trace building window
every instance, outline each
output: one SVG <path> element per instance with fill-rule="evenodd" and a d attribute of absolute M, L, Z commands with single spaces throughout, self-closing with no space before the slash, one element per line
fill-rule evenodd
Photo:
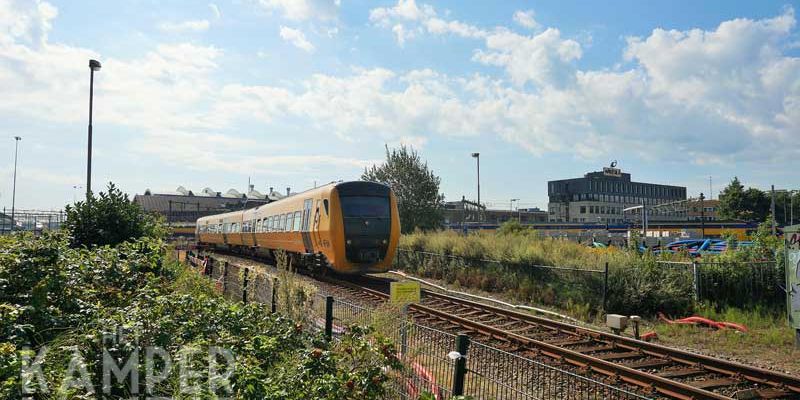
<path fill-rule="evenodd" d="M 586 212 L 586 206 L 580 206 L 580 212 L 581 214 L 585 214 Z"/>

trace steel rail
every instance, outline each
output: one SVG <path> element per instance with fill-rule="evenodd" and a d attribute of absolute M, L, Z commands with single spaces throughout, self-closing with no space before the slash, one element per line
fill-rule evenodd
<path fill-rule="evenodd" d="M 622 348 L 632 351 L 640 351 L 647 355 L 663 359 L 667 359 L 690 366 L 703 368 L 713 372 L 734 377 L 740 377 L 750 382 L 763 384 L 790 391 L 800 395 L 800 377 L 796 377 L 786 374 L 690 352 L 619 335 L 582 327 L 498 307 L 439 293 L 424 290 L 424 295 L 453 302 L 467 305 L 512 318 L 565 331 L 570 331 L 577 334 L 586 335 L 599 340 L 611 342 Z"/>
<path fill-rule="evenodd" d="M 728 399 L 730 398 L 702 389 L 620 365 L 548 343 L 520 335 L 418 304 L 409 304 L 409 311 L 436 317 L 445 321 L 451 322 L 468 329 L 491 337 L 509 340 L 533 352 L 583 368 L 587 368 L 604 375 L 630 383 L 648 390 L 654 390 L 664 395 L 679 399 Z M 327 277 L 322 279 L 330 283 L 353 288 L 369 293 L 375 297 L 389 298 L 388 294 L 335 279 Z"/>
<path fill-rule="evenodd" d="M 800 395 L 800 379 L 789 375 L 668 347 L 578 326 L 439 293 L 423 290 L 424 297 L 436 298 L 489 312 L 534 325 L 538 325 L 569 334 L 587 336 L 599 341 L 608 341 L 620 348 L 694 367 L 760 384 L 768 385 L 777 390 L 787 390 Z M 461 317 L 420 304 L 410 304 L 409 312 L 432 317 L 489 337 L 514 343 L 522 349 L 554 359 L 641 387 L 646 391 L 655 392 L 677 399 L 731 399 L 729 397 L 673 380 L 601 359 L 566 348 Z M 386 293 L 328 276 L 312 276 L 318 280 L 363 293 L 376 300 L 384 302 L 390 296 Z M 375 282 L 388 283 L 389 281 L 381 278 L 367 277 Z"/>

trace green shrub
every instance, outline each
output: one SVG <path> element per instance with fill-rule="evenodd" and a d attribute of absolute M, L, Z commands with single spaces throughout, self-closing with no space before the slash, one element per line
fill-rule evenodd
<path fill-rule="evenodd" d="M 90 193 L 86 201 L 80 201 L 72 205 L 66 205 L 66 219 L 65 226 L 70 235 L 70 246 L 75 247 L 88 247 L 109 245 L 113 246 L 123 242 L 143 237 L 162 238 L 166 232 L 158 217 L 144 212 L 139 205 L 129 200 L 128 196 L 115 187 L 113 183 L 109 183 L 107 191 L 96 196 Z"/>

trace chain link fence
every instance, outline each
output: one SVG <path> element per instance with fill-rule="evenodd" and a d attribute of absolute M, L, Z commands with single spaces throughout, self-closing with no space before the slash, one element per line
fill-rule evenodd
<path fill-rule="evenodd" d="M 612 385 L 550 365 L 507 352 L 483 343 L 471 342 L 465 335 L 457 335 L 412 322 L 405 313 L 394 308 L 369 307 L 319 292 L 304 298 L 291 289 L 291 279 L 281 279 L 281 270 L 276 274 L 267 273 L 257 268 L 245 267 L 211 258 L 199 257 L 190 252 L 186 257 L 199 273 L 209 277 L 227 299 L 271 304 L 272 311 L 302 319 L 303 324 L 333 340 L 353 325 L 370 325 L 391 338 L 397 345 L 398 356 L 406 367 L 401 371 L 392 372 L 393 378 L 388 384 L 389 397 L 397 399 L 418 399 L 422 393 L 430 393 L 437 399 L 448 399 L 457 395 L 466 395 L 478 399 L 504 399 L 523 400 L 546 399 L 647 399 L 642 396 Z"/>

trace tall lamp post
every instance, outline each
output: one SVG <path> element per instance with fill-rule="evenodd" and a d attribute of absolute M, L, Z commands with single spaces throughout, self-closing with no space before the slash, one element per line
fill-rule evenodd
<path fill-rule="evenodd" d="M 17 163 L 18 149 L 18 144 L 21 139 L 21 136 L 15 136 L 15 146 L 14 169 L 13 175 L 12 198 L 11 223 L 11 231 L 15 231 L 15 202 L 16 180 Z"/>
<path fill-rule="evenodd" d="M 704 200 L 705 198 L 703 193 L 701 192 L 699 196 L 700 205 L 701 217 L 701 234 L 702 238 L 705 238 L 705 219 L 704 204 Z"/>
<path fill-rule="evenodd" d="M 90 88 L 89 111 L 88 140 L 87 169 L 87 181 L 86 186 L 87 196 L 87 201 L 89 200 L 91 193 L 91 179 L 92 147 L 92 120 L 93 98 L 93 82 L 94 72 L 100 70 L 101 66 L 100 62 L 92 59 L 89 61 L 90 75 Z"/>
<path fill-rule="evenodd" d="M 510 213 L 513 213 L 513 202 L 521 200 L 518 198 L 513 198 L 511 199 L 510 200 Z M 522 216 L 518 215 L 518 222 L 521 222 L 521 217 Z"/>
<path fill-rule="evenodd" d="M 478 211 L 479 215 L 482 215 L 481 211 L 480 192 L 480 154 L 477 152 L 471 154 L 472 158 L 476 158 L 477 164 L 477 195 Z"/>

